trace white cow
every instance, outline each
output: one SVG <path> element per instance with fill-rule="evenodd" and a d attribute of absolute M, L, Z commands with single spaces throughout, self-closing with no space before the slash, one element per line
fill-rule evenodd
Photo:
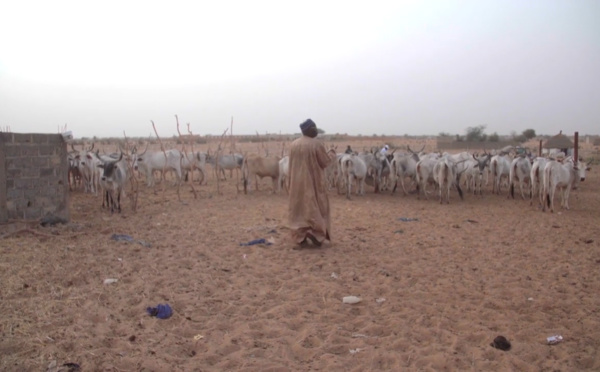
<path fill-rule="evenodd" d="M 222 176 L 225 180 L 225 170 L 230 170 L 230 179 L 232 177 L 233 170 L 237 169 L 241 170 L 243 165 L 244 157 L 243 155 L 238 153 L 230 154 L 219 154 L 218 156 L 207 153 L 206 163 L 211 164 L 213 167 L 217 176 L 219 169 Z"/>
<path fill-rule="evenodd" d="M 508 154 L 503 153 L 492 156 L 490 163 L 490 171 L 492 179 L 493 193 L 500 194 L 503 179 L 504 180 L 508 181 L 510 171 L 510 165 L 512 160 Z"/>
<path fill-rule="evenodd" d="M 202 152 L 188 152 L 182 156 L 181 161 L 181 168 L 182 172 L 185 172 L 185 180 L 187 181 L 188 174 L 191 174 L 191 180 L 193 183 L 194 179 L 193 178 L 194 170 L 198 170 L 202 176 L 198 183 L 202 184 L 205 179 L 206 172 L 205 167 L 207 156 L 207 154 Z"/>
<path fill-rule="evenodd" d="M 439 187 L 440 204 L 442 204 L 445 196 L 446 203 L 449 204 L 450 189 L 454 186 L 456 187 L 461 199 L 463 199 L 463 193 L 458 181 L 460 173 L 459 173 L 457 164 L 451 156 L 445 156 L 437 161 L 433 169 L 433 176 Z M 459 160 L 459 163 L 464 163 L 466 159 Z"/>
<path fill-rule="evenodd" d="M 468 190 L 473 190 L 474 195 L 482 195 L 482 187 L 484 172 L 490 162 L 492 155 L 485 152 L 483 156 L 477 156 L 473 154 L 472 159 L 466 161 L 467 165 L 467 169 L 465 172 L 467 183 Z"/>
<path fill-rule="evenodd" d="M 419 191 L 418 198 L 420 199 L 422 193 L 427 200 L 428 198 L 426 189 L 428 184 L 436 184 L 437 182 L 434 176 L 434 166 L 442 159 L 437 159 L 430 157 L 426 157 L 418 162 L 416 165 L 416 180 L 419 187 Z"/>
<path fill-rule="evenodd" d="M 529 186 L 531 183 L 531 162 L 529 158 L 525 156 L 517 156 L 512 162 L 510 166 L 509 177 L 509 186 L 510 190 L 509 194 L 514 200 L 514 187 L 516 182 L 518 182 L 522 198 L 524 201 L 525 197 L 523 187 L 526 182 Z M 532 187 L 527 187 L 530 189 Z"/>
<path fill-rule="evenodd" d="M 158 171 L 163 172 L 163 170 L 167 171 L 171 170 L 175 172 L 177 186 L 181 181 L 182 177 L 181 166 L 182 153 L 176 149 L 172 149 L 172 150 L 152 152 L 147 152 L 147 150 L 136 156 L 133 166 L 134 169 L 145 173 L 148 187 L 153 187 L 155 183 L 153 175 L 153 171 Z M 164 179 L 164 174 L 162 176 Z"/>
<path fill-rule="evenodd" d="M 546 164 L 549 160 L 544 157 L 537 157 L 534 161 L 532 165 L 530 173 L 531 191 L 531 196 L 530 205 L 533 205 L 533 199 L 537 197 L 539 201 L 539 205 L 542 206 L 544 202 L 543 197 L 544 199 L 543 190 L 544 168 Z"/>
<path fill-rule="evenodd" d="M 357 184 L 357 195 L 364 195 L 364 191 L 365 179 L 367 175 L 367 166 L 361 157 L 353 154 L 345 154 L 339 159 L 340 167 L 340 171 L 342 179 L 345 184 L 346 192 L 346 197 L 350 199 L 352 183 L 356 180 Z"/>
<path fill-rule="evenodd" d="M 288 178 L 289 176 L 289 156 L 284 156 L 279 162 L 279 169 L 278 190 L 281 191 L 284 187 L 286 190 L 287 193 L 289 189 L 288 183 L 289 184 Z"/>
<path fill-rule="evenodd" d="M 554 197 L 557 189 L 561 190 L 561 207 L 568 210 L 569 206 L 568 202 L 570 191 L 579 182 L 585 180 L 586 172 L 589 169 L 584 162 L 580 162 L 575 166 L 572 158 L 568 158 L 562 163 L 555 161 L 548 161 L 544 168 L 544 188 L 543 192 L 546 203 L 542 204 L 544 212 L 548 206 L 551 212 L 554 212 Z"/>
<path fill-rule="evenodd" d="M 394 186 L 392 192 L 394 194 L 398 185 L 398 181 L 400 181 L 404 195 L 408 195 L 405 183 L 405 178 L 408 177 L 414 182 L 416 183 L 416 163 L 420 160 L 417 154 L 413 153 L 405 154 L 407 153 L 400 153 L 396 152 L 393 156 L 391 163 L 391 171 L 392 177 L 394 181 Z"/>
<path fill-rule="evenodd" d="M 105 203 L 112 213 L 115 211 L 121 212 L 121 203 L 120 205 L 121 196 L 125 196 L 125 185 L 128 179 L 128 175 L 127 166 L 123 158 L 122 152 L 120 156 L 117 160 L 108 157 L 97 166 L 102 170 L 99 182 L 104 191 L 102 206 L 104 207 Z"/>
<path fill-rule="evenodd" d="M 99 172 L 97 167 L 100 162 L 94 155 L 92 151 L 94 147 L 94 143 L 89 149 L 85 149 L 79 150 L 75 158 L 77 164 L 82 178 L 82 182 L 84 185 L 84 192 L 89 193 L 97 194 L 99 178 Z"/>
<path fill-rule="evenodd" d="M 265 157 L 254 154 L 246 156 L 243 160 L 242 169 L 242 173 L 244 192 L 246 194 L 253 179 L 255 182 L 255 190 L 258 190 L 258 178 L 271 177 L 273 184 L 273 193 L 277 192 L 277 183 L 279 179 L 279 161 L 282 159 L 278 156 L 271 156 Z"/>

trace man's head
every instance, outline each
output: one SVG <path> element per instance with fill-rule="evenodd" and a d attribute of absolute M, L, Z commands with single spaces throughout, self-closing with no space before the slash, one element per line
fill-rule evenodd
<path fill-rule="evenodd" d="M 318 133 L 316 125 L 311 119 L 308 119 L 301 124 L 300 123 L 300 128 L 302 132 L 302 134 L 309 137 L 314 138 L 316 137 Z"/>

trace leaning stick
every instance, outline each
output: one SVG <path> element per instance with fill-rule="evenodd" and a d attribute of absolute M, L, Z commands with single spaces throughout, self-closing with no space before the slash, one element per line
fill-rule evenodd
<path fill-rule="evenodd" d="M 132 162 L 126 161 L 128 172 L 131 176 L 129 178 L 131 189 L 131 193 L 129 197 L 131 206 L 133 212 L 136 212 L 137 208 L 138 192 L 138 182 L 136 177 L 132 166 Z M 129 142 L 126 135 L 125 131 L 123 131 L 124 136 L 125 140 L 126 150 L 127 154 L 129 151 Z"/>
<path fill-rule="evenodd" d="M 219 169 L 220 171 L 219 162 L 219 158 L 222 152 L 222 144 L 224 137 L 228 131 L 229 129 L 228 127 L 223 133 L 220 138 L 219 145 L 218 143 L 215 161 L 215 167 L 217 174 L 217 194 L 221 196 L 220 187 L 220 180 Z"/>
<path fill-rule="evenodd" d="M 175 115 L 177 128 L 177 131 L 182 142 L 182 151 L 185 157 L 188 162 L 188 164 L 192 165 L 192 163 L 189 158 L 185 147 L 185 141 L 181 134 L 179 127 L 178 115 Z M 191 168 L 191 180 L 190 184 L 192 191 L 194 195 L 194 199 L 197 199 L 197 194 L 195 189 L 193 185 L 193 168 Z M 182 164 L 183 159 L 181 156 L 180 159 L 180 167 Z M 192 155 L 193 157 L 193 144 L 192 147 Z M 189 129 L 189 125 L 188 123 L 188 127 Z"/>
<path fill-rule="evenodd" d="M 191 148 L 193 154 L 193 134 L 190 128 L 190 124 L 188 122 L 187 124 L 187 130 L 190 137 L 191 147 Z M 202 179 L 199 183 L 199 185 L 202 185 L 202 183 L 204 180 L 204 179 L 206 176 L 204 172 L 204 169 L 200 169 L 199 167 L 199 169 L 202 174 Z"/>
<path fill-rule="evenodd" d="M 161 149 L 165 157 L 165 163 L 163 166 L 162 175 L 162 179 L 165 180 L 165 175 L 166 165 L 167 155 L 165 150 L 161 139 L 156 130 L 154 122 L 151 120 L 152 125 L 155 133 L 159 142 Z M 180 186 L 178 181 L 177 183 L 177 192 L 178 200 L 181 201 L 179 189 Z M 166 186 L 165 188 L 163 184 L 163 200 L 165 196 Z"/>

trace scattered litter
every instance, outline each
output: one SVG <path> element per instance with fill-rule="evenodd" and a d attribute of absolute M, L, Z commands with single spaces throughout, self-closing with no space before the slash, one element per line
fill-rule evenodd
<path fill-rule="evenodd" d="M 353 304 L 358 303 L 362 301 L 362 299 L 356 296 L 346 296 L 344 297 L 343 298 L 343 303 L 349 304 Z"/>
<path fill-rule="evenodd" d="M 150 248 L 151 244 L 143 240 L 140 240 L 136 241 L 132 236 L 124 234 L 113 234 L 110 239 L 117 241 L 136 242 L 141 245 L 145 247 Z"/>
<path fill-rule="evenodd" d="M 240 246 L 248 246 L 260 244 L 271 245 L 272 243 L 263 238 L 259 239 L 257 239 L 250 241 L 246 243 L 240 243 Z"/>
<path fill-rule="evenodd" d="M 497 336 L 490 345 L 491 346 L 498 349 L 505 351 L 507 351 L 511 349 L 511 345 L 509 341 L 503 336 Z"/>
<path fill-rule="evenodd" d="M 149 315 L 154 316 L 160 319 L 165 319 L 169 318 L 172 314 L 172 310 L 170 306 L 167 304 L 160 304 L 155 308 L 149 307 L 145 310 L 147 311 Z"/>
<path fill-rule="evenodd" d="M 195 335 L 193 338 L 195 341 L 198 341 L 204 338 L 204 336 L 200 334 Z"/>
<path fill-rule="evenodd" d="M 478 223 L 478 221 L 470 219 L 468 219 L 465 221 L 472 223 Z"/>
<path fill-rule="evenodd" d="M 243 254 L 243 259 L 246 260 L 247 259 L 247 255 L 245 254 Z"/>
<path fill-rule="evenodd" d="M 400 217 L 396 219 L 399 221 L 406 222 L 414 221 L 418 221 L 418 218 L 410 218 L 404 217 Z"/>
<path fill-rule="evenodd" d="M 380 298 L 378 298 L 374 301 L 376 301 L 376 303 L 380 304 L 386 301 L 386 299 L 382 297 Z"/>
<path fill-rule="evenodd" d="M 133 236 L 132 238 L 131 236 L 124 234 L 113 234 L 111 237 L 111 239 L 117 241 L 121 241 L 134 242 Z"/>
<path fill-rule="evenodd" d="M 105 286 L 107 284 L 112 284 L 118 282 L 118 279 L 110 278 L 106 279 L 104 281 Z"/>
<path fill-rule="evenodd" d="M 354 355 L 355 354 L 361 351 L 363 349 L 357 348 L 355 349 L 349 349 L 350 354 Z"/>
<path fill-rule="evenodd" d="M 270 229 L 272 230 L 268 231 L 269 234 L 275 234 L 278 232 L 274 229 Z"/>
<path fill-rule="evenodd" d="M 553 336 L 547 337 L 547 343 L 550 345 L 554 345 L 559 343 L 563 341 L 563 337 L 560 335 L 555 335 Z"/>
<path fill-rule="evenodd" d="M 352 333 L 352 338 L 368 338 L 370 337 L 364 334 L 356 333 L 354 333 L 353 335 Z"/>
<path fill-rule="evenodd" d="M 397 230 L 393 232 L 396 234 L 402 234 L 403 232 L 403 230 Z"/>
<path fill-rule="evenodd" d="M 330 274 L 331 278 L 336 279 L 338 278 L 338 275 L 334 272 L 332 272 L 331 276 Z"/>
<path fill-rule="evenodd" d="M 526 300 L 531 301 L 535 300 L 531 297 L 530 297 Z"/>

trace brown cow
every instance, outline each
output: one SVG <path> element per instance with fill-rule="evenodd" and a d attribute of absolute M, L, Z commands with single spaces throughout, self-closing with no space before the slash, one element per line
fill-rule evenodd
<path fill-rule="evenodd" d="M 256 154 L 252 154 L 244 157 L 242 168 L 242 173 L 244 189 L 244 193 L 247 194 L 247 190 L 252 178 L 254 178 L 256 183 L 255 188 L 258 192 L 258 178 L 271 177 L 273 184 L 273 192 L 275 193 L 277 189 L 277 182 L 279 178 L 279 162 L 281 158 L 277 156 L 264 157 Z"/>

